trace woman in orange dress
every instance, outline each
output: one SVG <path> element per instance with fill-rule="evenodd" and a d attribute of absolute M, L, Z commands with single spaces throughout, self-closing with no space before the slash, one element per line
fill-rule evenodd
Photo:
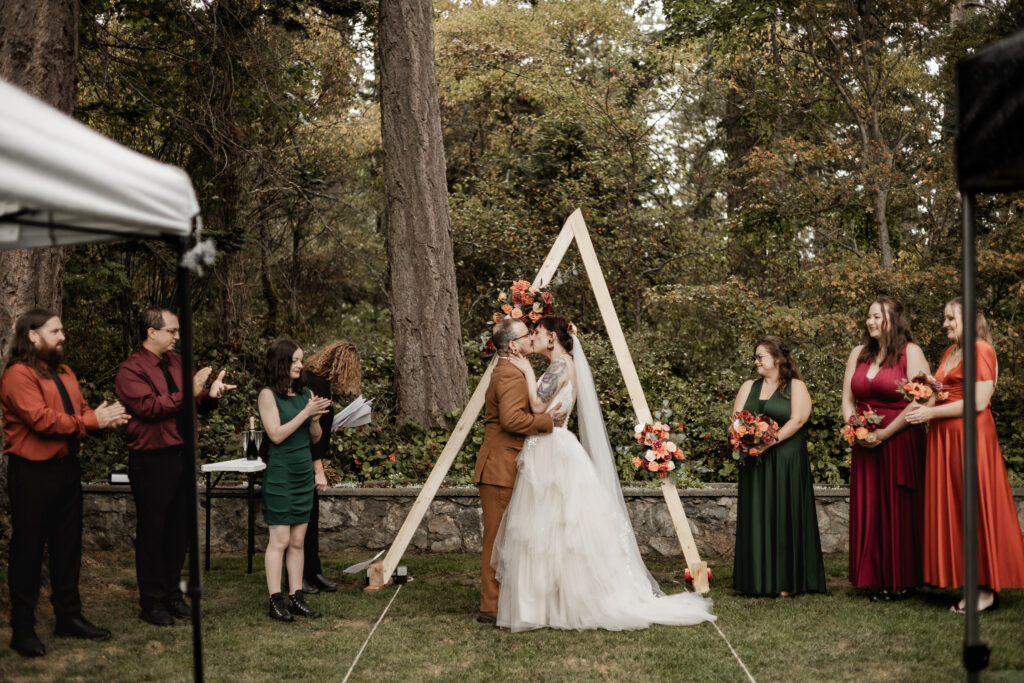
<path fill-rule="evenodd" d="M 923 571 L 925 583 L 942 588 L 963 586 L 962 472 L 963 423 L 962 304 L 959 298 L 946 304 L 943 327 L 954 344 L 946 350 L 935 377 L 950 393 L 945 400 L 931 406 L 915 404 L 907 412 L 908 423 L 931 422 L 927 438 L 926 454 Z M 979 585 L 978 610 L 998 607 L 998 592 L 1005 588 L 1024 588 L 1024 541 L 989 405 L 997 382 L 997 361 L 986 321 L 979 309 L 977 319 L 977 338 L 976 351 L 977 461 L 979 485 L 978 515 Z M 951 610 L 962 612 L 965 604 L 962 598 Z"/>

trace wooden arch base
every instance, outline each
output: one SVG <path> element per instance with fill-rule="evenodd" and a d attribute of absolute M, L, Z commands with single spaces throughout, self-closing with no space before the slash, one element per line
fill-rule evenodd
<path fill-rule="evenodd" d="M 534 286 L 543 289 L 553 277 L 569 246 L 575 241 L 587 273 L 638 422 L 652 423 L 652 417 L 581 211 L 577 209 L 564 224 L 533 282 Z M 369 568 L 367 591 L 379 590 L 390 582 L 398 564 L 484 405 L 485 395 L 496 360 L 496 356 L 489 365 L 462 413 L 452 433 L 422 489 L 384 558 L 371 564 Z M 707 564 L 700 559 L 677 489 L 666 478 L 661 487 L 695 590 L 706 594 L 710 589 Z"/>

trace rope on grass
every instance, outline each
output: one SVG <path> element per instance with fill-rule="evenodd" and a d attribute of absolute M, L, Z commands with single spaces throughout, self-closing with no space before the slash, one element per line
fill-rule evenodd
<path fill-rule="evenodd" d="M 750 682 L 751 683 L 756 683 L 754 678 L 727 638 L 724 633 L 719 627 L 716 621 L 711 621 L 712 624 L 721 636 L 729 648 L 735 658 L 740 665 Z"/>
<path fill-rule="evenodd" d="M 372 628 L 363 644 L 357 653 L 355 658 L 342 681 L 342 683 L 347 683 L 348 680 L 371 638 L 379 625 L 382 621 L 401 589 L 403 585 L 399 583 L 393 596 L 386 606 L 377 621 Z"/>

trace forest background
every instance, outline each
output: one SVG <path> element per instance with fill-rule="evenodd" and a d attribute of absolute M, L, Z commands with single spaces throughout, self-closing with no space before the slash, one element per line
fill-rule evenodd
<path fill-rule="evenodd" d="M 487 364 L 480 354 L 499 289 L 533 276 L 565 219 L 578 207 L 583 211 L 655 417 L 670 422 L 689 457 L 680 484 L 735 480 L 737 470 L 725 437 L 733 396 L 752 370 L 752 345 L 762 333 L 780 334 L 790 342 L 816 404 L 809 429 L 812 469 L 820 484 L 846 482 L 848 448 L 839 436 L 842 375 L 851 348 L 861 340 L 867 305 L 879 293 L 901 299 L 934 371 L 947 342 L 940 327 L 944 302 L 959 293 L 959 203 L 952 162 L 955 126 L 953 72 L 956 59 L 1024 25 L 1024 2 L 836 1 L 832 2 L 540 0 L 534 2 L 437 0 L 434 4 L 435 47 L 461 329 L 446 330 L 462 344 L 471 391 Z M 435 425 L 404 420 L 395 386 L 394 337 L 403 327 L 391 321 L 382 180 L 377 3 L 369 0 L 90 0 L 82 5 L 75 116 L 109 137 L 191 174 L 219 260 L 195 288 L 196 357 L 241 385 L 201 425 L 201 452 L 206 460 L 239 457 L 237 431 L 255 414 L 265 349 L 273 338 L 294 336 L 309 353 L 335 338 L 354 342 L 363 360 L 363 395 L 376 397 L 373 425 L 334 437 L 333 481 L 422 482 L 446 439 L 457 409 Z M 157 244 L 124 243 L 67 249 L 62 307 L 69 359 L 92 402 L 111 397 L 115 368 L 138 344 L 135 322 L 140 309 L 174 302 L 173 254 Z M 979 303 L 993 327 L 1001 371 L 993 408 L 1012 483 L 1024 485 L 1024 346 L 1020 305 L 1024 287 L 1024 194 L 980 198 L 978 210 Z M 633 480 L 626 456 L 635 419 L 580 261 L 572 247 L 552 285 L 556 310 L 576 321 L 597 379 L 624 482 Z M 120 433 L 85 443 L 87 477 L 97 479 L 128 463 Z M 483 429 L 480 420 L 450 471 L 449 482 L 467 484 Z M 422 282 L 419 305 L 430 305 L 433 283 Z"/>

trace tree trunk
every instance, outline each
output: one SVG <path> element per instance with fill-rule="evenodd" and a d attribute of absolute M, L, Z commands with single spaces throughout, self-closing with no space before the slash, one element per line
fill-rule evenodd
<path fill-rule="evenodd" d="M 69 114 L 73 111 L 76 92 L 79 10 L 79 0 L 0 0 L 0 77 Z M 18 316 L 34 307 L 45 307 L 60 314 L 64 265 L 63 249 L 0 250 L 0 370 L 4 368 L 15 322 Z M 7 495 L 6 462 L 0 462 L 0 554 L 6 558 L 10 529 L 9 501 Z"/>
<path fill-rule="evenodd" d="M 77 71 L 79 0 L 0 0 L 0 77 L 68 114 L 74 110 Z M 36 306 L 45 307 L 60 313 L 64 264 L 63 249 L 0 250 L 0 359 L 6 358 L 14 322 L 20 314 Z"/>
<path fill-rule="evenodd" d="M 400 421 L 412 421 L 429 426 L 449 426 L 444 414 L 464 407 L 467 384 L 467 369 L 462 350 L 447 189 L 432 28 L 433 5 L 430 0 L 381 0 L 379 25 L 381 110 L 386 243 Z"/>

